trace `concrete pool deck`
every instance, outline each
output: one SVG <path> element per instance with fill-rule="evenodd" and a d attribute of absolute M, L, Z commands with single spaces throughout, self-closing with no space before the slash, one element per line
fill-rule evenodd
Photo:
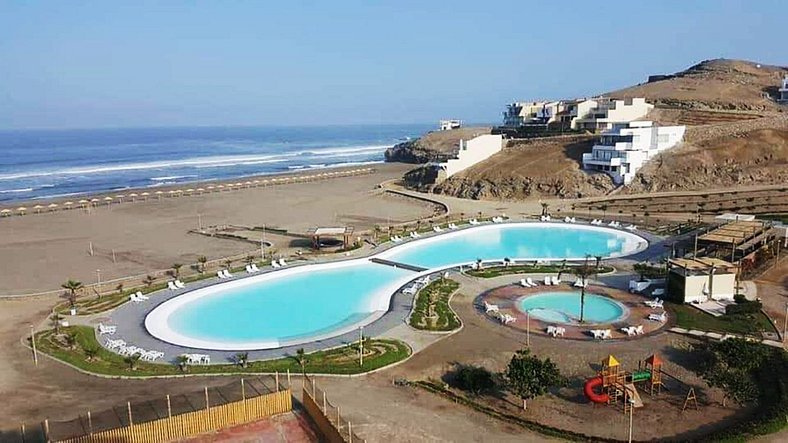
<path fill-rule="evenodd" d="M 114 335 L 101 337 L 100 342 L 105 343 L 104 337 L 115 339 L 122 339 L 128 343 L 149 350 L 157 350 L 166 353 L 162 363 L 174 361 L 175 357 L 184 353 L 198 353 L 210 355 L 212 364 L 230 362 L 239 351 L 224 351 L 208 350 L 175 345 L 160 340 L 149 334 L 145 327 L 145 319 L 148 313 L 160 304 L 193 290 L 211 286 L 227 281 L 214 278 L 192 283 L 186 289 L 175 291 L 164 290 L 150 295 L 150 300 L 140 303 L 126 303 L 110 312 L 86 317 L 66 317 L 73 324 L 81 324 L 94 326 L 101 322 L 117 326 L 117 331 Z M 396 338 L 408 343 L 416 353 L 442 336 L 428 332 L 418 331 L 407 326 L 406 320 L 413 306 L 413 297 L 402 293 L 400 288 L 391 298 L 388 310 L 378 319 L 364 326 L 364 336 L 375 338 Z M 358 329 L 333 337 L 320 339 L 306 343 L 273 349 L 248 351 L 250 360 L 265 360 L 295 355 L 297 349 L 303 348 L 307 353 L 346 345 L 358 340 Z M 629 264 L 662 255 L 665 251 L 663 239 L 645 232 L 636 231 L 635 234 L 648 241 L 647 247 L 632 255 L 605 259 L 606 264 Z M 631 275 L 606 276 L 607 281 L 616 282 L 616 286 L 625 287 Z M 372 249 L 366 256 L 374 255 L 398 245 L 390 242 Z M 261 274 L 245 274 L 236 278 L 236 280 Z M 348 256 L 337 258 L 345 261 Z M 441 234 L 433 234 L 425 237 L 437 236 Z M 302 265 L 317 263 L 310 261 Z M 435 270 L 434 275 L 443 271 Z M 414 280 L 420 275 L 414 275 Z"/>

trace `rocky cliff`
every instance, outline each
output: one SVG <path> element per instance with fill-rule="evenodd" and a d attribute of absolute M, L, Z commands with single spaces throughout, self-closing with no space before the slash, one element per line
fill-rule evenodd
<path fill-rule="evenodd" d="M 483 134 L 490 134 L 491 127 L 468 127 L 445 131 L 436 131 L 430 132 L 419 138 L 400 143 L 385 151 L 385 159 L 389 162 L 398 162 L 420 164 L 432 161 L 441 161 L 456 154 L 460 139 L 467 140 Z"/>

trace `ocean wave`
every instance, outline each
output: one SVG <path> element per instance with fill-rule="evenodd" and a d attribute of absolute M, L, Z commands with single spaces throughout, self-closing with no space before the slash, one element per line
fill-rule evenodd
<path fill-rule="evenodd" d="M 34 191 L 34 188 L 22 188 L 18 189 L 0 190 L 0 194 L 11 193 L 23 193 L 30 192 Z"/>
<path fill-rule="evenodd" d="M 154 181 L 166 181 L 175 180 L 183 178 L 195 178 L 198 176 L 196 175 L 175 175 L 173 176 L 153 177 L 149 178 L 149 180 Z"/>
<path fill-rule="evenodd" d="M 35 178 L 48 176 L 85 175 L 152 169 L 161 169 L 181 167 L 207 168 L 285 162 L 297 157 L 312 156 L 321 158 L 340 157 L 348 157 L 381 152 L 391 145 L 367 145 L 352 147 L 331 147 L 323 149 L 309 149 L 277 154 L 198 157 L 181 160 L 173 160 L 107 165 L 100 165 L 60 169 L 29 171 L 7 174 L 0 174 L 0 181 L 4 181 Z"/>

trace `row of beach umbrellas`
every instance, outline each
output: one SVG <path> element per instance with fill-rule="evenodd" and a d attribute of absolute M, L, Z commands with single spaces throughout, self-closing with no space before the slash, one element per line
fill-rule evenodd
<path fill-rule="evenodd" d="M 182 190 L 178 189 L 167 191 L 143 192 L 139 193 L 135 192 L 127 194 L 118 194 L 114 196 L 106 196 L 102 198 L 83 199 L 76 201 L 67 201 L 61 204 L 55 203 L 44 205 L 38 204 L 30 208 L 22 206 L 14 209 L 7 208 L 0 210 L 0 217 L 9 216 L 15 214 L 24 215 L 30 211 L 39 213 L 45 210 L 51 212 L 60 209 L 71 209 L 75 207 L 86 208 L 90 206 L 97 206 L 103 203 L 108 205 L 116 201 L 121 204 L 125 198 L 133 202 L 138 199 L 145 200 L 151 197 L 159 198 L 198 194 L 231 190 L 301 181 L 308 181 L 333 177 L 355 175 L 372 171 L 372 167 L 345 171 L 327 172 L 313 175 L 255 180 L 233 183 L 213 185 Z"/>

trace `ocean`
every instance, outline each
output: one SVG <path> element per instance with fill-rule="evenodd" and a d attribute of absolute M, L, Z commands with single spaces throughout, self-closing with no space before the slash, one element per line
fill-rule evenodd
<path fill-rule="evenodd" d="M 153 188 L 168 185 L 345 166 L 373 164 L 383 162 L 385 149 L 409 138 L 416 138 L 434 127 L 427 124 L 410 125 L 297 127 L 225 127 L 65 130 L 0 130 L 0 202 L 40 199 L 52 199 L 92 193 L 119 191 L 131 188 Z"/>

